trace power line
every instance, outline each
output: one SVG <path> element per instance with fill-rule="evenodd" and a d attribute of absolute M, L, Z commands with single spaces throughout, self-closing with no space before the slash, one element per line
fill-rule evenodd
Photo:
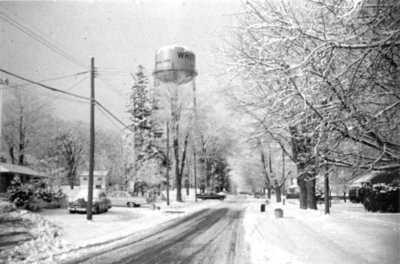
<path fill-rule="evenodd" d="M 16 74 L 12 73 L 0 68 L 0 71 L 7 74 L 30 83 L 40 86 L 47 89 L 51 90 L 55 92 L 59 92 L 65 94 L 82 99 L 86 100 L 90 100 L 90 98 L 67 92 L 59 89 L 48 86 L 43 84 L 23 77 Z"/>
<path fill-rule="evenodd" d="M 120 68 L 106 67 L 98 67 L 95 69 L 97 69 L 103 72 L 112 72 L 110 73 L 114 72 L 127 74 L 132 75 L 133 75 L 133 73 L 125 69 Z"/>
<path fill-rule="evenodd" d="M 43 37 L 33 31 L 21 23 L 15 20 L 9 16 L 4 13 L 0 11 L 0 18 L 29 36 L 52 50 L 70 61 L 86 69 L 90 67 L 89 66 L 77 58 L 71 55 L 66 51 L 60 48 Z"/>
<path fill-rule="evenodd" d="M 114 91 L 114 93 L 118 95 L 121 99 L 125 100 L 126 99 L 126 95 L 123 95 L 117 88 L 112 85 L 107 81 L 103 78 L 99 77 L 100 80 L 110 88 L 111 88 L 112 91 Z"/>
<path fill-rule="evenodd" d="M 117 124 L 113 118 L 102 108 L 97 105 L 96 104 L 97 109 L 109 120 L 112 125 L 113 123 L 114 127 L 115 127 L 121 130 L 121 131 L 125 129 L 125 127 L 121 129 L 120 125 L 122 124 Z"/>
<path fill-rule="evenodd" d="M 54 101 L 60 99 L 58 98 L 62 96 L 62 94 L 56 96 L 55 97 L 43 104 L 27 113 L 26 116 L 30 116 L 31 115 L 48 105 Z M 88 78 L 88 76 L 87 76 L 76 83 L 72 86 L 67 89 L 67 91 L 71 90 L 78 85 Z M 88 104 L 90 103 L 86 101 L 84 102 L 80 101 L 75 101 L 75 102 Z M 11 85 L 7 86 L 16 89 L 20 88 L 21 87 L 15 86 L 9 86 Z M 18 120 L 20 118 L 17 118 L 17 119 L 9 121 L 10 122 L 14 122 Z M 26 89 L 28 92 L 30 92 L 30 90 Z"/>
<path fill-rule="evenodd" d="M 63 79 L 71 77 L 74 77 L 85 74 L 91 72 L 89 71 L 83 71 L 85 72 L 73 73 L 75 74 L 64 75 L 62 76 L 49 79 L 41 80 L 37 82 L 43 83 L 44 82 L 48 82 L 56 80 Z M 24 84 L 19 84 L 15 86 L 21 87 L 24 86 L 31 84 L 32 83 L 28 82 Z"/>
<path fill-rule="evenodd" d="M 96 105 L 97 105 L 101 108 L 109 115 L 120 124 L 126 129 L 127 129 L 133 132 L 130 127 L 123 122 L 119 119 L 112 113 L 100 103 L 96 100 L 95 101 Z"/>
<path fill-rule="evenodd" d="M 78 95 L 65 91 L 52 87 L 48 86 L 38 82 L 33 81 L 13 73 L 12 73 L 0 68 L 0 71 L 7 74 L 30 83 L 37 85 L 55 92 L 57 92 L 71 96 L 81 99 L 92 101 L 91 100 L 90 98 Z M 109 110 L 105 107 L 98 101 L 94 99 L 95 104 L 102 109 L 111 117 L 124 127 L 124 129 L 129 129 L 127 130 L 133 131 L 128 126 L 117 117 Z M 74 87 L 70 88 L 71 89 Z"/>
<path fill-rule="evenodd" d="M 31 89 L 26 87 L 27 85 L 31 85 L 33 83 L 28 83 L 22 84 L 9 83 L 9 85 L 5 87 L 7 88 L 18 89 L 22 89 L 30 93 L 32 93 L 36 94 L 40 96 L 45 96 L 50 97 L 50 96 L 49 92 L 39 92 L 41 91 Z M 69 91 L 88 78 L 90 76 L 86 76 L 80 80 L 75 84 L 65 90 L 66 91 L 68 92 Z M 56 96 L 54 97 L 56 98 L 62 96 L 60 95 Z"/>

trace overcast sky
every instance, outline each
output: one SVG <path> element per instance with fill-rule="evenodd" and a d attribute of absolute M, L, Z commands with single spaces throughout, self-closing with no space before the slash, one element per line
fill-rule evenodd
<path fill-rule="evenodd" d="M 213 47 L 220 45 L 221 41 L 217 35 L 223 33 L 227 26 L 235 22 L 232 15 L 240 9 L 241 0 L 134 0 L 130 1 L 62 1 L 22 2 L 18 1 L 0 2 L 0 68 L 36 81 L 40 81 L 72 74 L 88 70 L 91 56 L 95 57 L 95 65 L 100 75 L 96 80 L 96 99 L 123 121 L 126 101 L 126 94 L 130 86 L 132 79 L 128 72 L 135 72 L 138 64 L 144 65 L 150 77 L 154 67 L 154 56 L 156 49 L 166 45 L 177 44 L 185 46 L 196 53 L 196 65 L 199 73 L 196 83 L 200 95 L 213 91 L 216 81 L 212 75 L 218 66 L 214 57 Z M 50 96 L 45 96 L 47 92 L 42 88 L 31 86 L 28 87 L 47 100 L 52 100 L 56 114 L 67 119 L 78 119 L 87 121 L 89 116 L 89 105 L 78 103 L 65 96 L 55 100 L 53 92 Z M 90 93 L 89 74 L 77 76 L 46 82 L 47 85 L 74 93 L 89 97 Z M 43 41 L 49 42 L 81 62 L 63 56 L 44 45 Z M 108 128 L 116 127 L 97 111 L 97 125 Z M 0 72 L 0 79 L 8 78 L 12 84 L 26 83 Z M 33 31 L 35 39 L 31 37 Z"/>

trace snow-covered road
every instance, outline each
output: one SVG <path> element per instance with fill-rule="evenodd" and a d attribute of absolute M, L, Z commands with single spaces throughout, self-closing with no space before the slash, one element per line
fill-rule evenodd
<path fill-rule="evenodd" d="M 84 254 L 74 259 L 69 259 L 61 263 L 138 263 L 142 264 L 146 263 L 150 264 L 163 263 L 190 263 L 247 264 L 251 263 L 248 254 L 248 248 L 245 246 L 242 222 L 244 210 L 244 204 L 237 202 L 226 202 L 212 208 L 202 210 L 173 222 L 168 225 L 155 229 L 150 233 L 124 240 L 108 249 L 102 247 L 88 254 Z"/>
<path fill-rule="evenodd" d="M 266 212 L 260 212 L 260 206 L 266 201 L 248 196 L 230 196 L 226 201 L 200 201 L 196 202 L 189 200 L 183 203 L 172 203 L 170 207 L 160 202 L 161 210 L 152 210 L 148 208 L 113 208 L 106 214 L 95 215 L 92 222 L 86 220 L 86 215 L 82 214 L 69 215 L 67 209 L 51 210 L 43 210 L 39 215 L 21 211 L 22 216 L 33 221 L 38 221 L 36 231 L 47 235 L 19 246 L 12 256 L 19 256 L 20 262 L 9 262 L 0 260 L 0 263 L 62 263 L 88 261 L 94 256 L 131 245 L 142 250 L 129 252 L 122 259 L 127 263 L 143 263 L 154 255 L 154 259 L 148 263 L 253 263 L 257 264 L 272 263 L 290 263 L 294 264 L 309 263 L 376 263 L 382 264 L 400 263 L 400 214 L 380 213 L 369 213 L 364 211 L 362 205 L 341 202 L 332 204 L 331 215 L 324 215 L 323 205 L 319 210 L 300 210 L 294 200 L 287 201 L 285 205 L 273 203 L 266 206 Z M 280 207 L 284 212 L 284 218 L 275 218 L 274 209 Z M 122 254 L 114 253 L 111 258 L 120 261 Z M 147 237 L 147 243 L 137 243 Z M 141 261 L 135 262 L 135 257 Z M 56 232 L 57 236 L 52 236 Z"/>

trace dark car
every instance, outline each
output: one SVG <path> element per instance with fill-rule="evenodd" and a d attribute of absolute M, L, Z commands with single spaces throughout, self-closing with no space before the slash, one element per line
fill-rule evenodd
<path fill-rule="evenodd" d="M 225 193 L 221 192 L 220 193 L 216 193 L 210 192 L 211 193 L 206 193 L 196 194 L 196 197 L 203 200 L 209 199 L 213 199 L 224 200 L 226 197 Z"/>
<path fill-rule="evenodd" d="M 98 189 L 94 189 L 93 194 L 92 211 L 95 213 L 107 212 L 112 206 L 110 199 L 108 199 L 105 191 Z M 70 213 L 81 212 L 86 212 L 88 204 L 87 200 L 88 196 L 88 190 L 81 190 L 76 197 L 68 202 L 68 209 Z"/>
<path fill-rule="evenodd" d="M 130 193 L 125 191 L 114 191 L 108 193 L 108 197 L 111 201 L 114 207 L 115 206 L 122 206 L 135 207 L 139 207 L 143 204 L 147 203 L 145 198 L 143 197 L 134 196 Z"/>

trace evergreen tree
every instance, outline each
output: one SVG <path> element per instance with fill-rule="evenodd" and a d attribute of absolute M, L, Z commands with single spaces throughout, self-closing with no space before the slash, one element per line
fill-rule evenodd
<path fill-rule="evenodd" d="M 128 108 L 127 112 L 130 114 L 130 123 L 129 125 L 132 131 L 134 131 L 134 143 L 135 150 L 141 150 L 146 145 L 145 143 L 151 136 L 151 103 L 148 97 L 148 78 L 145 74 L 143 66 L 139 65 L 137 71 L 135 75 L 135 80 L 131 88 L 129 96 Z"/>
<path fill-rule="evenodd" d="M 135 75 L 135 79 L 129 94 L 129 101 L 127 105 L 127 111 L 129 114 L 129 126 L 134 133 L 133 137 L 133 141 L 128 142 L 128 148 L 131 148 L 130 153 L 133 149 L 134 157 L 127 165 L 127 171 L 136 182 L 145 182 L 151 184 L 158 183 L 162 172 L 163 154 L 155 144 L 155 135 L 153 127 L 152 114 L 152 103 L 150 97 L 148 86 L 148 79 L 143 66 L 139 65 Z M 148 169 L 150 163 L 152 168 L 153 169 Z"/>

